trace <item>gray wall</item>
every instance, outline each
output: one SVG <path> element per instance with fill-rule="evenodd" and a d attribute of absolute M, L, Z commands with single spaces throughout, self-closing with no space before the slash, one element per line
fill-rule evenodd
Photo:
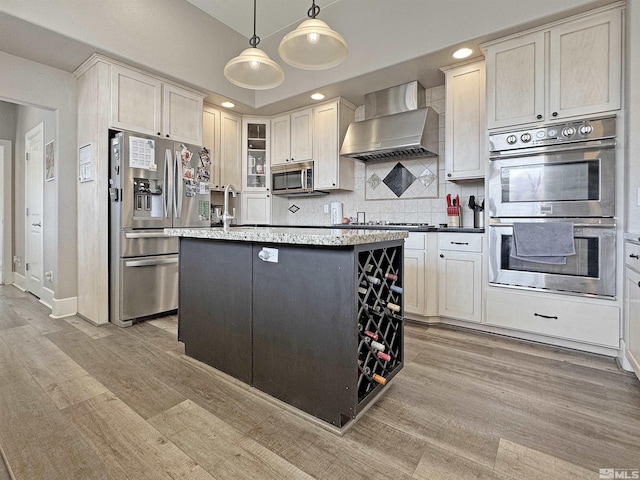
<path fill-rule="evenodd" d="M 630 1 L 627 5 L 626 58 L 627 62 L 626 67 L 626 121 L 626 155 L 627 159 L 626 190 L 627 206 L 625 231 L 640 234 L 640 208 L 637 204 L 637 193 L 640 186 L 640 1 Z"/>
<path fill-rule="evenodd" d="M 76 185 L 77 181 L 76 154 L 77 113 L 76 100 L 76 79 L 72 74 L 1 52 L 0 64 L 5 72 L 12 74 L 0 76 L 0 100 L 22 104 L 17 110 L 16 127 L 16 141 L 24 145 L 24 132 L 36 125 L 38 121 L 45 120 L 45 141 L 56 140 L 55 180 L 44 187 L 45 222 L 44 254 L 45 270 L 54 271 L 54 283 L 44 286 L 53 290 L 55 299 L 75 298 L 77 285 L 76 210 Z M 14 186 L 16 190 L 15 219 L 16 251 L 22 249 L 18 255 L 24 256 L 24 168 L 17 161 Z M 44 113 L 34 106 L 49 110 Z"/>

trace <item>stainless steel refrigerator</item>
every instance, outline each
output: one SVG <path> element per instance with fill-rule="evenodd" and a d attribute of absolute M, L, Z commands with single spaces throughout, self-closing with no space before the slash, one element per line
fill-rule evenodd
<path fill-rule="evenodd" d="M 111 131 L 110 136 L 110 161 L 109 192 L 110 204 L 109 317 L 111 322 L 120 326 L 129 326 L 136 320 L 174 311 L 178 308 L 178 238 L 164 235 L 163 229 L 173 227 L 208 227 L 210 223 L 210 183 L 211 162 L 208 151 L 201 147 L 131 132 Z"/>

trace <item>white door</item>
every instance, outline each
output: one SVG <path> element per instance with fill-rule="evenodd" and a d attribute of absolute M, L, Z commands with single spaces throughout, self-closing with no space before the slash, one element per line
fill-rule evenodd
<path fill-rule="evenodd" d="M 43 292 L 43 217 L 42 213 L 43 207 L 43 188 L 44 140 L 44 127 L 42 122 L 25 135 L 25 149 L 26 159 L 25 175 L 26 179 L 25 198 L 26 215 L 25 228 L 25 289 L 41 299 Z"/>

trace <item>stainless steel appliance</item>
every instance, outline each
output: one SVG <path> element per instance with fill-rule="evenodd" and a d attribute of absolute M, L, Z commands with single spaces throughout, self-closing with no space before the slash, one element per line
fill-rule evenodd
<path fill-rule="evenodd" d="M 539 289 L 570 294 L 585 294 L 602 297 L 615 297 L 616 247 L 616 229 L 615 220 L 610 218 L 581 218 L 570 219 L 574 224 L 573 232 L 576 254 L 567 257 L 566 264 L 554 265 L 518 259 L 511 257 L 513 226 L 514 221 L 523 221 L 517 219 L 491 219 L 489 231 L 489 283 L 494 284 Z M 564 221 L 568 219 L 539 219 L 526 219 L 527 222 L 543 222 Z"/>
<path fill-rule="evenodd" d="M 313 162 L 301 162 L 297 163 L 273 166 L 271 169 L 272 175 L 272 193 L 276 195 L 297 196 L 324 195 L 328 192 L 314 190 L 314 181 Z"/>
<path fill-rule="evenodd" d="M 489 227 L 489 284 L 541 289 L 555 292 L 613 298 L 616 294 L 615 145 L 616 117 L 606 117 L 490 134 L 490 166 L 488 191 Z M 517 222 L 546 222 L 573 222 L 573 236 L 576 254 L 566 257 L 566 264 L 553 265 L 511 257 L 513 245 L 513 224 Z"/>
<path fill-rule="evenodd" d="M 439 115 L 432 107 L 425 107 L 425 89 L 416 81 L 408 83 L 365 95 L 365 120 L 351 123 L 348 128 L 341 148 L 340 155 L 364 161 L 389 160 L 438 155 L 439 139 Z"/>
<path fill-rule="evenodd" d="M 615 217 L 615 117 L 572 122 L 509 132 L 490 134 L 489 217 Z"/>
<path fill-rule="evenodd" d="M 165 236 L 162 229 L 173 227 L 208 227 L 210 223 L 210 159 L 206 150 L 201 147 L 134 133 L 118 131 L 110 134 L 110 164 L 109 191 L 110 201 L 110 303 L 109 321 L 120 326 L 128 326 L 135 320 L 177 310 L 178 305 L 178 238 Z"/>

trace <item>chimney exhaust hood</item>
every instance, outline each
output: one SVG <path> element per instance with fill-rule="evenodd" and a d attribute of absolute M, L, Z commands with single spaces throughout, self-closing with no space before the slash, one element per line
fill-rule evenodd
<path fill-rule="evenodd" d="M 416 81 L 365 95 L 365 121 L 350 123 L 339 155 L 365 161 L 405 159 L 438 155 L 439 135 L 439 115 L 432 107 L 418 108 L 419 105 L 424 105 L 425 92 L 423 87 Z"/>

